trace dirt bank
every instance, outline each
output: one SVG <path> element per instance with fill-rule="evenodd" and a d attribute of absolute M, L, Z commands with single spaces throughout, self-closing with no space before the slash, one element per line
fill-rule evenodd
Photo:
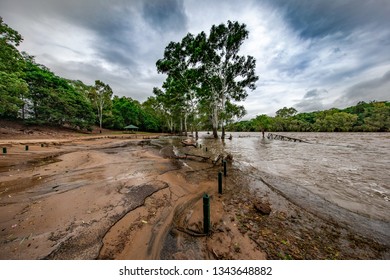
<path fill-rule="evenodd" d="M 224 193 L 219 196 L 217 188 L 217 173 L 222 167 L 209 162 L 201 162 L 201 158 L 179 160 L 168 158 L 173 154 L 170 147 L 163 149 L 150 144 L 149 139 L 135 139 L 134 135 L 93 135 L 87 138 L 72 136 L 66 138 L 34 139 L 9 139 L 0 141 L 2 145 L 8 147 L 7 154 L 0 154 L 0 259 L 268 259 L 327 259 L 331 258 L 364 259 L 374 259 L 389 258 L 389 248 L 351 233 L 336 224 L 321 219 L 292 204 L 276 193 L 265 182 L 243 177 L 229 165 L 229 174 L 223 181 Z M 205 192 L 211 196 L 211 233 L 208 237 L 203 234 L 203 210 L 202 197 Z M 253 193 L 246 187 L 253 183 L 261 192 Z M 187 147 L 191 153 L 199 152 L 193 147 Z"/>

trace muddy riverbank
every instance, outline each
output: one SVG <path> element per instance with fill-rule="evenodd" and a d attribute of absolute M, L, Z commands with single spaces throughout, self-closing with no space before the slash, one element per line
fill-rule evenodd
<path fill-rule="evenodd" d="M 109 138 L 54 140 L 47 146 L 41 147 L 42 140 L 7 141 L 8 153 L 1 156 L 0 177 L 0 259 L 267 259 L 390 259 L 388 246 L 362 236 L 336 222 L 314 214 L 286 198 L 260 177 L 243 176 L 243 171 L 233 162 L 228 163 L 228 176 L 223 179 L 223 195 L 218 195 L 217 182 L 217 172 L 221 170 L 221 165 L 211 163 L 218 151 L 189 147 L 184 148 L 169 140 L 129 139 L 130 135 Z M 211 198 L 211 235 L 203 236 L 202 195 L 207 192 Z M 200 157 L 184 159 L 171 158 L 186 153 L 210 157 L 204 163 Z M 264 207 L 271 211 L 261 212 Z M 27 141 L 30 149 L 25 151 Z"/>

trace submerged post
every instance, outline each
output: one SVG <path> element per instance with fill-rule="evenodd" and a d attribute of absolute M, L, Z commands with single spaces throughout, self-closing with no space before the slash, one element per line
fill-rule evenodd
<path fill-rule="evenodd" d="M 227 161 L 225 160 L 223 160 L 223 164 L 224 174 L 225 178 L 227 175 Z"/>
<path fill-rule="evenodd" d="M 203 210 L 204 218 L 203 222 L 204 228 L 204 232 L 205 234 L 209 234 L 210 228 L 210 199 L 208 195 L 208 194 L 205 193 L 203 196 Z"/>
<path fill-rule="evenodd" d="M 222 194 L 222 173 L 220 170 L 218 173 L 218 193 L 221 194 Z"/>

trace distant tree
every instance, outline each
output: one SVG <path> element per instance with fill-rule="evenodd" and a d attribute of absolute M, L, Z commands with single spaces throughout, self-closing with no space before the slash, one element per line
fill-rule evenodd
<path fill-rule="evenodd" d="M 164 91 L 156 87 L 153 90 L 153 92 L 161 110 L 163 113 L 163 118 L 166 123 L 167 126 L 169 131 L 172 132 L 175 130 L 175 120 L 177 115 L 180 114 L 180 106 L 178 106 L 178 104 L 182 104 L 177 100 L 181 97 L 176 97 L 176 95 L 170 91 Z"/>
<path fill-rule="evenodd" d="M 369 111 L 367 106 L 367 110 L 368 112 L 366 113 L 367 117 L 364 118 L 364 122 L 363 129 L 367 131 L 375 131 L 386 132 L 390 131 L 390 103 L 388 102 L 377 102 L 371 104 L 371 108 Z"/>
<path fill-rule="evenodd" d="M 332 109 L 320 113 L 318 117 L 314 126 L 318 131 L 337 132 L 344 132 L 351 131 L 353 126 L 356 122 L 358 118 L 356 115 L 350 114 L 345 112 L 341 112 L 337 109 Z"/>
<path fill-rule="evenodd" d="M 289 108 L 285 107 L 281 109 L 279 109 L 276 113 L 276 117 L 287 118 L 295 116 L 297 114 L 297 110 L 295 108 L 291 107 Z"/>
<path fill-rule="evenodd" d="M 70 125 L 71 127 L 83 129 L 88 128 L 93 124 L 94 117 L 91 105 L 83 93 L 81 93 L 67 80 L 57 76 L 46 67 L 42 65 L 37 64 L 32 57 L 26 55 L 26 66 L 24 78 L 28 85 L 29 91 L 28 95 L 25 100 L 27 105 L 26 111 L 28 116 L 27 121 L 35 123 L 57 125 Z"/>
<path fill-rule="evenodd" d="M 157 132 L 163 130 L 162 123 L 162 113 L 155 97 L 151 96 L 146 101 L 141 104 L 142 112 L 142 117 L 141 115 L 143 127 L 147 131 L 153 131 Z"/>
<path fill-rule="evenodd" d="M 254 125 L 257 131 L 270 131 L 273 123 L 273 119 L 270 117 L 264 114 L 257 116 L 253 120 Z"/>
<path fill-rule="evenodd" d="M 108 108 L 110 108 L 111 104 L 112 104 L 111 99 L 113 92 L 109 85 L 104 83 L 100 80 L 96 80 L 95 82 L 95 86 L 91 89 L 89 93 L 89 97 L 93 104 L 94 104 L 95 108 L 97 111 L 97 115 L 100 129 L 102 129 L 103 119 L 104 110 Z"/>

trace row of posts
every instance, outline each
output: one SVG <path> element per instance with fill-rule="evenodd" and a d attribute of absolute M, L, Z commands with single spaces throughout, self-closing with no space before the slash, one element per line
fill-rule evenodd
<path fill-rule="evenodd" d="M 2 153 L 5 154 L 7 154 L 7 147 L 3 147 L 2 149 Z M 29 146 L 27 145 L 25 145 L 25 151 L 28 151 L 29 150 Z M 44 147 L 44 144 L 41 144 L 41 147 Z"/>
<path fill-rule="evenodd" d="M 204 228 L 204 234 L 208 235 L 210 231 L 210 199 L 209 195 L 205 193 L 203 196 L 203 214 L 204 218 L 203 222 Z M 222 182 L 222 173 L 220 170 L 218 173 L 218 193 L 221 194 L 223 193 Z M 226 160 L 223 160 L 223 173 L 226 178 L 227 175 L 227 164 Z"/>

